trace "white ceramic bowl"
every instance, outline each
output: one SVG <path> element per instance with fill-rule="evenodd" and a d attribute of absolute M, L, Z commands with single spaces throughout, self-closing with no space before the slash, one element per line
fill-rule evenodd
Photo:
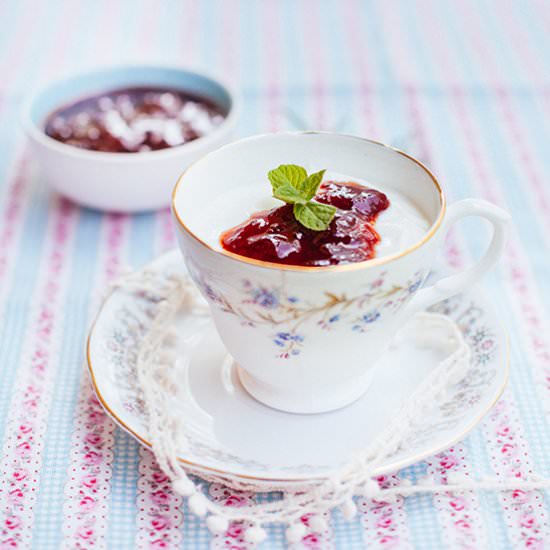
<path fill-rule="evenodd" d="M 170 202 L 171 191 L 179 175 L 194 161 L 228 141 L 237 121 L 239 108 L 239 101 L 228 88 L 217 80 L 199 73 L 178 68 L 158 66 L 126 66 L 98 70 L 53 83 L 32 97 L 26 104 L 23 111 L 23 124 L 41 168 L 41 176 L 52 188 L 76 202 L 85 206 L 108 211 L 135 212 L 155 209 L 167 206 Z M 87 96 L 129 86 L 149 86 L 181 89 L 212 100 L 226 109 L 228 114 L 224 121 L 212 132 L 187 144 L 157 151 L 134 153 L 109 153 L 85 150 L 59 142 L 44 133 L 44 123 L 50 113 L 66 104 Z"/>

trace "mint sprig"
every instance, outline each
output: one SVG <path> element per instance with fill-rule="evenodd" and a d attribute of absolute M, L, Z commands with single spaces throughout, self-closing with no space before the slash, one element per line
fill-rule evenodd
<path fill-rule="evenodd" d="M 269 171 L 268 176 L 272 186 L 273 196 L 278 199 L 293 205 L 293 212 L 296 219 L 307 228 L 317 231 L 326 230 L 336 213 L 336 208 L 331 205 L 322 204 L 312 200 L 321 184 L 325 170 L 308 175 L 304 167 L 288 164 Z"/>

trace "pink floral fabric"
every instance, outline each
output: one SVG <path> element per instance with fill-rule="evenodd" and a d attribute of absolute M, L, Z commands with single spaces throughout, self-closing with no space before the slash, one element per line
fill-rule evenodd
<path fill-rule="evenodd" d="M 242 523 L 233 523 L 224 534 L 210 535 L 203 521 L 191 515 L 147 449 L 139 449 L 106 414 L 94 394 L 84 367 L 84 339 L 106 285 L 126 266 L 136 267 L 176 244 L 170 210 L 133 215 L 105 214 L 83 209 L 51 193 L 36 154 L 25 141 L 19 115 L 26 98 L 47 81 L 95 67 L 128 62 L 199 66 L 229 82 L 243 97 L 243 111 L 235 132 L 238 137 L 266 131 L 316 129 L 362 135 L 404 149 L 427 164 L 441 182 L 449 202 L 469 195 L 488 199 L 511 211 L 513 218 L 502 262 L 484 286 L 510 336 L 511 382 L 502 400 L 467 438 L 423 462 L 378 480 L 384 486 L 427 477 L 443 484 L 458 475 L 471 479 L 487 476 L 525 478 L 536 473 L 548 475 L 550 464 L 550 188 L 548 184 L 550 128 L 549 4 L 543 0 L 484 2 L 462 1 L 326 2 L 281 0 L 218 2 L 68 2 L 5 2 L 0 5 L 0 346 L 0 549 L 66 549 L 203 548 L 249 550 Z M 309 531 L 292 549 L 420 548 L 425 549 L 544 548 L 550 545 L 548 492 L 515 490 L 499 494 L 445 493 L 386 502 L 357 498 L 358 516 L 346 523 L 338 510 L 326 517 L 327 529 L 320 533 Z M 483 232 L 463 226 L 453 228 L 445 247 L 449 267 L 460 269 L 483 251 Z M 209 496 L 231 507 L 277 497 L 232 491 L 218 484 L 204 484 Z M 262 548 L 270 550 L 287 547 L 282 527 L 272 526 Z M 309 528 L 310 516 L 304 511 L 302 522 Z"/>

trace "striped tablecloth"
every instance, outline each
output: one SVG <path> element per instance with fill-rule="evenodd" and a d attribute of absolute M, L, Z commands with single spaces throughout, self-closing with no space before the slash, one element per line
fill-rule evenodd
<path fill-rule="evenodd" d="M 487 279 L 486 287 L 511 336 L 512 382 L 498 405 L 472 434 L 451 449 L 407 469 L 410 479 L 430 473 L 437 479 L 452 470 L 475 474 L 524 475 L 532 470 L 550 475 L 550 72 L 550 5 L 546 0 L 296 1 L 51 1 L 0 1 L 0 390 L 0 548 L 72 549 L 190 548 L 245 549 L 238 524 L 215 538 L 170 489 L 150 454 L 108 419 L 95 399 L 83 363 L 83 342 L 102 289 L 125 265 L 138 266 L 175 244 L 169 211 L 134 216 L 105 215 L 81 209 L 48 192 L 18 126 L 18 110 L 25 94 L 46 80 L 96 66 L 131 61 L 172 63 L 203 67 L 233 82 L 246 103 L 239 127 L 239 135 L 297 127 L 328 129 L 363 135 L 402 147 L 424 160 L 438 174 L 452 200 L 472 195 L 496 202 L 513 212 L 514 222 L 501 266 Z M 420 496 L 385 505 L 359 500 L 360 515 L 348 524 L 335 512 L 327 532 L 309 535 L 294 548 L 325 549 L 386 548 L 550 548 L 550 502 L 545 492 L 516 492 L 503 495 L 483 494 Z M 457 267 L 484 248 L 476 226 L 466 225 L 452 235 L 447 248 L 448 260 Z M 209 491 L 232 506 L 255 498 L 253 494 L 227 494 L 214 484 Z M 285 547 L 283 529 L 273 526 L 263 548 Z"/>

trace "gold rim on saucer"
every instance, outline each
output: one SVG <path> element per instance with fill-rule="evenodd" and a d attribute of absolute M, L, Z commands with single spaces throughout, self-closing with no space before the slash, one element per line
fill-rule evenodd
<path fill-rule="evenodd" d="M 448 448 L 464 438 L 482 419 L 492 408 L 500 398 L 508 382 L 510 369 L 510 346 L 508 334 L 503 324 L 499 319 L 495 319 L 496 324 L 500 325 L 502 335 L 504 340 L 505 370 L 501 383 L 492 399 L 476 417 L 472 419 L 462 431 L 442 444 L 400 460 L 386 464 L 375 471 L 376 475 L 393 472 L 417 462 Z M 328 476 L 313 476 L 309 478 L 275 478 L 251 476 L 229 472 L 178 457 L 179 462 L 188 466 L 197 473 L 216 474 L 228 480 L 258 481 L 270 486 L 280 486 L 286 484 L 305 484 L 323 481 Z M 112 410 L 99 389 L 91 357 L 91 342 L 98 320 L 107 302 L 116 290 L 112 290 L 104 300 L 91 326 L 86 345 L 86 353 L 88 369 L 91 377 L 92 385 L 99 401 L 109 416 L 122 428 L 147 447 L 152 448 L 152 444 L 129 426 Z"/>

